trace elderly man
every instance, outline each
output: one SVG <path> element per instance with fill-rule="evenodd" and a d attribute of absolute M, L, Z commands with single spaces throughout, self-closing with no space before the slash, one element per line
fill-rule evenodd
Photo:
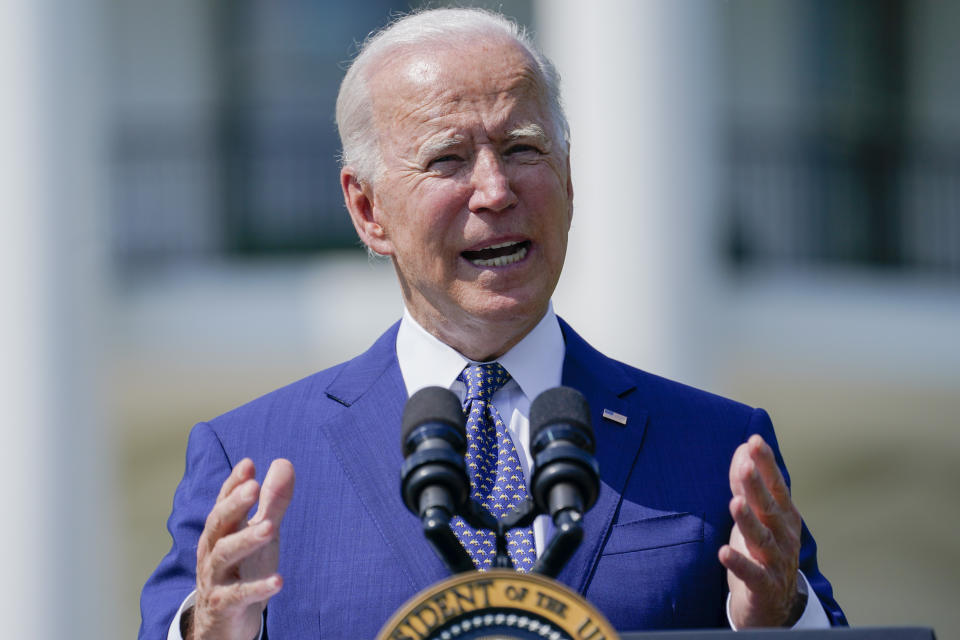
<path fill-rule="evenodd" d="M 585 516 L 586 539 L 558 578 L 590 599 L 619 629 L 845 623 L 827 582 L 817 569 L 814 544 L 792 502 L 768 416 L 757 410 L 644 373 L 598 354 L 554 314 L 549 301 L 562 270 L 573 209 L 567 126 L 560 106 L 556 72 L 513 24 L 496 15 L 474 10 L 433 10 L 406 17 L 368 41 L 343 80 L 336 112 L 345 154 L 341 182 L 347 207 L 360 238 L 372 252 L 392 258 L 407 312 L 368 352 L 194 428 L 169 524 L 174 546 L 143 589 L 141 637 L 236 638 L 371 638 L 392 611 L 414 593 L 446 575 L 443 565 L 420 534 L 419 521 L 404 508 L 398 487 L 400 414 L 408 394 L 428 385 L 450 387 L 466 402 L 480 401 L 497 429 L 494 446 L 516 448 L 521 473 L 530 473 L 528 418 L 531 399 L 545 389 L 566 383 L 584 392 L 594 413 L 602 485 L 597 505 Z M 514 534 L 541 550 L 551 526 L 540 518 L 532 530 Z M 473 377 L 498 376 L 491 398 L 478 400 L 471 390 Z M 260 484 L 255 473 L 269 467 Z"/>

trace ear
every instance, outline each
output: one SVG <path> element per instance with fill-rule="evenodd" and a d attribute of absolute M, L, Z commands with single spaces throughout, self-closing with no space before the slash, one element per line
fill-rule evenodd
<path fill-rule="evenodd" d="M 340 180 L 345 203 L 356 231 L 361 241 L 374 252 L 381 255 L 392 255 L 392 246 L 388 238 L 386 231 L 380 223 L 380 216 L 376 206 L 373 188 L 367 181 L 361 181 L 353 167 L 347 166 L 341 170 Z"/>
<path fill-rule="evenodd" d="M 570 154 L 569 143 L 568 145 L 566 160 L 566 188 L 568 203 L 568 230 L 572 222 L 573 210 L 574 192 L 572 178 L 570 160 Z"/>

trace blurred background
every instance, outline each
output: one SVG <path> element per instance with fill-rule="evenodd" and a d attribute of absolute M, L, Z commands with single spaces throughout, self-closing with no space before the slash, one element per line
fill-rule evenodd
<path fill-rule="evenodd" d="M 629 1 L 516 0 L 490 3 L 529 27 L 560 69 L 571 127 L 576 210 L 566 271 L 554 299 L 556 309 L 597 347 L 636 366 L 769 409 L 794 480 L 794 497 L 820 544 L 820 561 L 853 625 L 933 625 L 941 638 L 960 637 L 960 499 L 960 74 L 959 3 L 930 0 L 825 0 Z M 6 204 L 1 268 L 5 460 L 10 479 L 1 542 L 10 555 L 0 606 L 12 637 L 132 638 L 137 632 L 139 588 L 171 544 L 164 528 L 192 424 L 362 351 L 401 314 L 391 265 L 368 259 L 349 225 L 338 183 L 333 105 L 344 67 L 365 35 L 411 3 L 378 0 L 359 3 L 166 0 L 162 2 L 15 0 L 0 6 L 0 189 Z"/>

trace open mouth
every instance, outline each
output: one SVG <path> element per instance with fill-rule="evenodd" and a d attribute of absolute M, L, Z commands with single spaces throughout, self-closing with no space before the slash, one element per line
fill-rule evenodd
<path fill-rule="evenodd" d="M 523 241 L 519 242 L 508 242 L 489 246 L 479 250 L 462 252 L 462 256 L 476 266 L 481 267 L 497 267 L 504 266 L 518 262 L 524 259 L 530 247 L 530 241 Z"/>

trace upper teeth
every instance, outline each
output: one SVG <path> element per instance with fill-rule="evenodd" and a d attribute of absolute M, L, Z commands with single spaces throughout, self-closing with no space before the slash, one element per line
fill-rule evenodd
<path fill-rule="evenodd" d="M 486 247 L 483 249 L 497 249 L 507 247 L 517 243 L 514 242 L 506 242 L 498 244 L 497 244 Z"/>
<path fill-rule="evenodd" d="M 487 249 L 496 249 L 511 246 L 516 244 L 518 250 L 511 254 L 488 259 L 475 259 L 470 261 L 475 265 L 483 267 L 496 267 L 503 266 L 517 262 L 523 259 L 527 252 L 527 247 L 523 245 L 510 242 L 489 246 Z"/>

